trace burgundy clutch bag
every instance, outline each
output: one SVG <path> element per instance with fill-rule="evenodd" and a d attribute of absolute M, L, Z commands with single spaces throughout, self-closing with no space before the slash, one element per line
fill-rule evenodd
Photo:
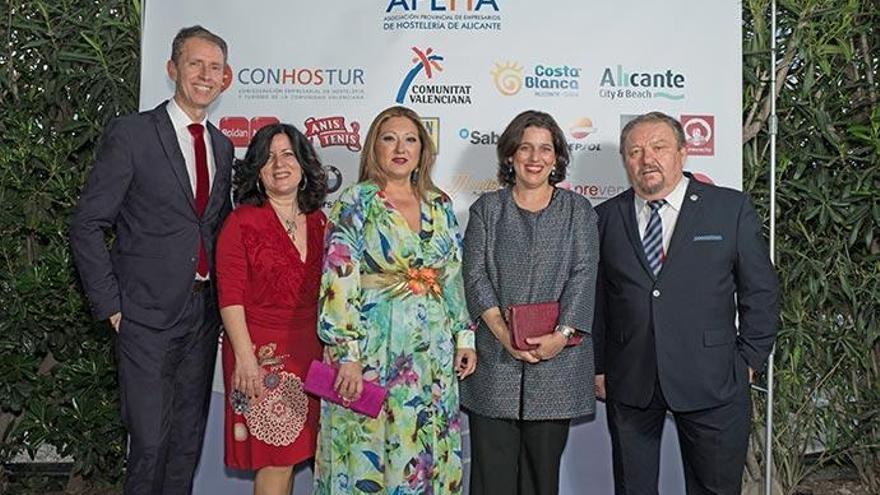
<path fill-rule="evenodd" d="M 558 323 L 559 311 L 559 302 L 548 302 L 512 305 L 508 307 L 505 313 L 505 319 L 513 337 L 512 342 L 513 347 L 519 350 L 532 350 L 538 346 L 526 343 L 527 338 L 538 337 L 552 333 Z M 567 345 L 571 346 L 579 343 L 582 339 L 581 334 L 576 334 Z"/>
<path fill-rule="evenodd" d="M 333 366 L 314 359 L 310 365 L 304 385 L 305 391 L 322 399 L 329 401 L 365 415 L 376 418 L 381 410 L 388 393 L 387 389 L 369 381 L 363 380 L 363 390 L 360 398 L 353 402 L 345 402 L 336 392 L 334 387 L 337 371 Z"/>

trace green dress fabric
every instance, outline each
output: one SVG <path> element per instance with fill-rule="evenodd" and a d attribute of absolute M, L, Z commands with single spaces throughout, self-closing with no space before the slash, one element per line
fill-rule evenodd
<path fill-rule="evenodd" d="M 430 191 L 421 205 L 421 225 L 419 234 L 411 230 L 405 220 L 374 183 L 364 182 L 352 186 L 343 192 L 330 212 L 320 299 L 319 336 L 327 345 L 324 358 L 335 364 L 354 360 L 362 363 L 364 378 L 386 387 L 390 391 L 382 412 L 375 420 L 323 400 L 315 475 L 316 495 L 375 493 L 398 495 L 462 493 L 462 451 L 458 385 L 454 370 L 454 348 L 474 348 L 474 333 L 465 305 L 461 268 L 462 242 L 451 201 L 445 194 Z"/>

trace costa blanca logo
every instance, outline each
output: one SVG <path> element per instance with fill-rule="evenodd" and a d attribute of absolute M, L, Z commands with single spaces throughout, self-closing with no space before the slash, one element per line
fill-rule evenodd
<path fill-rule="evenodd" d="M 221 131 L 232 143 L 236 147 L 240 148 L 248 146 L 254 134 L 266 125 L 275 124 L 279 123 L 279 119 L 273 116 L 262 116 L 254 117 L 249 119 L 243 116 L 225 116 L 220 119 L 219 126 Z"/>
<path fill-rule="evenodd" d="M 360 123 L 353 121 L 350 124 L 350 131 L 346 126 L 345 117 L 341 116 L 319 118 L 311 117 L 304 122 L 305 130 L 305 136 L 309 138 L 313 143 L 316 138 L 322 148 L 333 146 L 343 146 L 351 151 L 356 152 L 361 150 L 360 135 Z"/>
<path fill-rule="evenodd" d="M 715 139 L 714 126 L 714 115 L 688 115 L 682 114 L 679 119 L 681 123 L 686 136 L 688 154 L 692 156 L 714 156 L 714 143 Z"/>
<path fill-rule="evenodd" d="M 411 104 L 433 104 L 454 105 L 471 104 L 472 86 L 463 84 L 414 84 L 415 79 L 423 72 L 427 81 L 432 81 L 444 69 L 439 63 L 445 59 L 429 47 L 425 51 L 415 47 L 411 47 L 412 52 L 416 55 L 412 58 L 413 67 L 406 74 L 398 90 L 395 100 L 399 105 L 407 102 Z"/>
<path fill-rule="evenodd" d="M 234 71 L 239 97 L 244 100 L 361 100 L 365 98 L 366 70 L 360 67 L 289 67 L 270 66 L 266 67 L 244 67 Z"/>
<path fill-rule="evenodd" d="M 599 84 L 599 97 L 613 100 L 618 99 L 648 99 L 661 98 L 671 100 L 680 100 L 685 98 L 686 76 L 682 73 L 670 69 L 649 71 L 626 69 L 621 64 L 614 67 L 604 67 Z"/>
<path fill-rule="evenodd" d="M 491 72 L 493 77 L 496 89 L 504 96 L 511 96 L 519 93 L 521 89 L 526 88 L 531 95 L 542 97 L 574 97 L 579 95 L 582 72 L 581 68 L 564 64 L 558 65 L 541 63 L 530 66 L 527 70 L 517 62 L 509 61 L 505 62 L 496 62 Z"/>
<path fill-rule="evenodd" d="M 495 87 L 502 95 L 509 96 L 516 94 L 520 91 L 523 85 L 523 67 L 515 62 L 508 62 L 502 63 L 496 62 L 495 66 L 492 71 Z"/>
<path fill-rule="evenodd" d="M 384 9 L 382 23 L 383 31 L 468 31 L 472 32 L 487 31 L 500 31 L 502 27 L 502 18 L 499 6 L 500 0 L 388 0 Z"/>

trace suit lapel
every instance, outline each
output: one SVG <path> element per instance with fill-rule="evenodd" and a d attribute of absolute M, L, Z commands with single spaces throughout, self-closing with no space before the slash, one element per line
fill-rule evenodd
<path fill-rule="evenodd" d="M 671 240 L 661 273 L 666 269 L 671 262 L 674 263 L 678 253 L 688 244 L 689 240 L 693 238 L 693 232 L 699 218 L 702 214 L 703 210 L 702 205 L 702 197 L 704 190 L 703 185 L 693 178 L 692 176 L 688 175 L 689 181 L 687 189 Z"/>
<path fill-rule="evenodd" d="M 634 190 L 631 188 L 621 196 L 618 206 L 626 232 L 636 256 L 639 260 L 646 273 L 653 279 L 654 275 L 647 260 L 638 230 L 638 223 L 636 217 L 634 203 Z"/>
<path fill-rule="evenodd" d="M 165 107 L 168 101 L 161 104 L 152 111 L 159 137 L 163 148 L 169 163 L 194 213 L 195 211 L 195 201 L 189 176 L 186 166 L 185 160 L 180 149 L 180 145 L 173 127 L 172 123 Z"/>

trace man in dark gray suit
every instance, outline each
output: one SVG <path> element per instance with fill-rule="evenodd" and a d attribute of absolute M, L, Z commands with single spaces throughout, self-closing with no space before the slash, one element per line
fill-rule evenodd
<path fill-rule="evenodd" d="M 778 286 L 757 216 L 747 197 L 739 191 L 701 183 L 682 171 L 687 154 L 685 137 L 679 121 L 659 112 L 651 112 L 628 123 L 621 132 L 620 149 L 632 188 L 599 206 L 600 257 L 595 321 L 597 397 L 607 397 L 607 412 L 612 441 L 616 494 L 658 494 L 660 438 L 667 410 L 675 417 L 682 454 L 688 494 L 739 494 L 750 429 L 749 384 L 754 371 L 762 367 L 775 339 L 778 315 Z"/>
<path fill-rule="evenodd" d="M 175 84 L 175 96 L 152 110 L 115 119 L 105 130 L 101 147 L 71 223 L 70 239 L 82 282 L 96 319 L 107 320 L 115 331 L 122 418 L 130 437 L 125 494 L 159 494 L 190 493 L 204 434 L 219 327 L 219 316 L 211 276 L 216 235 L 231 207 L 229 194 L 233 148 L 228 139 L 206 120 L 207 108 L 221 93 L 228 47 L 222 39 L 198 25 L 181 30 L 174 39 L 166 71 Z M 116 241 L 109 252 L 104 239 L 105 228 L 115 230 Z"/>

